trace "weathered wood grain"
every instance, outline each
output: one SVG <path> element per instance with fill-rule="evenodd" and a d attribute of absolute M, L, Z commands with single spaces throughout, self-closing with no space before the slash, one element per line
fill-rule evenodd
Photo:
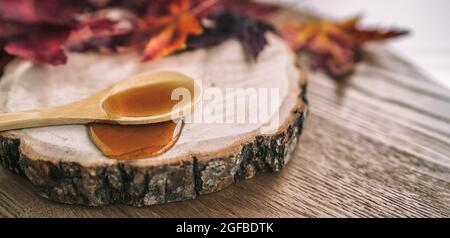
<path fill-rule="evenodd" d="M 311 73 L 308 93 L 311 110 L 302 138 L 289 164 L 280 173 L 260 175 L 256 178 L 234 185 L 220 192 L 203 196 L 191 201 L 161 205 L 145 208 L 136 208 L 124 206 L 110 206 L 98 208 L 89 208 L 56 204 L 39 197 L 32 189 L 31 185 L 22 178 L 3 169 L 0 172 L 0 216 L 9 217 L 450 217 L 450 92 L 426 79 L 417 69 L 388 50 L 374 46 L 368 49 L 366 60 L 353 78 L 344 85 L 339 85 L 319 73 Z"/>

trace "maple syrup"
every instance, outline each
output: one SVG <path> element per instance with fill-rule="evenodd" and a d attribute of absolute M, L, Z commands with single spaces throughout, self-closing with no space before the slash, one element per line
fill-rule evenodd
<path fill-rule="evenodd" d="M 194 82 L 188 84 L 177 82 L 171 82 L 157 85 L 151 85 L 129 89 L 111 96 L 106 99 L 103 104 L 103 108 L 110 114 L 114 116 L 141 117 L 170 113 L 179 100 L 172 100 L 171 97 L 174 89 L 181 88 L 189 90 L 192 100 L 194 95 Z"/>
<path fill-rule="evenodd" d="M 179 120 L 178 122 L 170 121 L 152 124 L 124 126 L 120 125 L 96 124 L 90 124 L 88 129 L 91 138 L 96 145 L 103 153 L 107 157 L 120 160 L 140 159 L 155 156 L 165 152 L 171 148 L 176 142 L 180 136 L 184 124 L 183 120 Z"/>
<path fill-rule="evenodd" d="M 94 143 L 103 153 L 107 157 L 120 160 L 127 160 L 147 158 L 161 154 L 170 149 L 176 142 L 180 136 L 184 125 L 183 120 L 176 120 L 144 125 L 129 125 L 129 126 L 105 124 L 93 123 L 88 126 L 89 135 Z M 180 88 L 189 90 L 190 95 L 194 95 L 194 84 L 183 84 L 175 82 L 165 83 L 165 84 L 145 86 L 129 89 L 113 95 L 106 99 L 103 104 L 103 108 L 113 117 L 142 117 L 169 113 L 180 100 L 171 100 L 173 90 Z"/>

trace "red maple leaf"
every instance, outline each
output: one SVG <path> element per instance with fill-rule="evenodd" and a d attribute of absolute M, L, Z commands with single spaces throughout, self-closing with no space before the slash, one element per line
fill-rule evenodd
<path fill-rule="evenodd" d="M 45 63 L 54 65 L 65 64 L 67 59 L 63 51 L 62 46 L 66 39 L 69 33 L 66 29 L 55 29 L 51 30 L 47 28 L 45 29 L 33 29 L 33 32 L 31 32 L 26 35 L 16 39 L 13 41 L 9 41 L 5 44 L 4 49 L 8 54 L 21 57 L 22 58 L 30 59 L 36 62 Z"/>
<path fill-rule="evenodd" d="M 191 4 L 191 0 L 179 0 L 177 1 L 173 1 L 169 4 L 161 3 L 157 5 L 154 9 L 159 12 L 163 11 L 168 13 L 161 16 L 154 14 L 149 15 L 145 20 L 146 28 L 155 29 L 159 29 L 150 39 L 146 45 L 144 53 L 144 61 L 155 59 L 165 56 L 175 51 L 186 48 L 186 43 L 189 36 L 202 34 L 202 27 L 198 19 L 192 13 Z"/>
<path fill-rule="evenodd" d="M 72 23 L 74 19 L 75 14 L 81 12 L 85 6 L 85 1 L 72 1 L 50 0 L 0 0 L 0 18 L 7 21 L 19 22 L 27 24 L 41 24 L 64 25 Z"/>
<path fill-rule="evenodd" d="M 336 22 L 325 20 L 315 20 L 303 23 L 293 22 L 289 22 L 283 25 L 281 31 L 283 36 L 293 49 L 298 52 L 305 52 L 309 57 L 313 67 L 323 69 L 330 75 L 335 78 L 341 78 L 353 72 L 356 64 L 359 60 L 359 53 L 365 42 L 374 41 L 381 41 L 407 34 L 408 32 L 403 30 L 389 29 L 366 29 L 358 26 L 358 22 L 359 18 L 352 18 L 342 22 Z"/>

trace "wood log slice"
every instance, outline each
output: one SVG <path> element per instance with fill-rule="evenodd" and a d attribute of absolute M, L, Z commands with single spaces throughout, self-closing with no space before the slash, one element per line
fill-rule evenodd
<path fill-rule="evenodd" d="M 51 200 L 64 203 L 97 206 L 116 203 L 143 206 L 192 199 L 200 195 L 218 191 L 240 180 L 252 178 L 257 172 L 277 172 L 288 162 L 290 153 L 297 143 L 306 115 L 306 82 L 297 69 L 294 55 L 282 40 L 269 33 L 269 44 L 262 53 L 257 62 L 249 62 L 239 42 L 230 40 L 214 48 L 183 53 L 148 63 L 140 63 L 140 56 L 138 52 L 113 55 L 103 55 L 95 53 L 70 53 L 68 64 L 58 67 L 35 64 L 29 61 L 17 59 L 8 65 L 0 82 L 0 112 L 10 112 L 64 104 L 83 98 L 133 74 L 150 71 L 175 70 L 202 81 L 204 89 L 215 88 L 223 91 L 227 88 L 279 88 L 279 100 L 277 113 L 267 115 L 255 123 L 237 123 L 193 122 L 187 124 L 177 144 L 169 151 L 159 156 L 142 160 L 120 161 L 107 158 L 97 149 L 88 136 L 86 126 L 80 125 L 60 126 L 18 130 L 0 133 L 0 161 L 4 167 L 24 176 L 36 187 L 39 194 Z M 203 108 L 222 108 L 225 98 L 203 101 Z M 261 130 L 267 122 L 273 120 L 277 115 L 279 123 L 276 128 Z M 192 117 L 201 112 L 195 111 Z"/>

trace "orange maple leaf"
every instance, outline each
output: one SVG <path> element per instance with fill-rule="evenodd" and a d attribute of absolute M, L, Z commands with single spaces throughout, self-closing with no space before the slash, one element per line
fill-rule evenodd
<path fill-rule="evenodd" d="M 359 20 L 358 16 L 341 22 L 336 22 L 324 20 L 315 20 L 303 23 L 293 22 L 289 22 L 283 25 L 281 30 L 282 34 L 292 48 L 298 52 L 306 52 L 309 57 L 313 67 L 323 69 L 334 78 L 338 78 L 343 77 L 353 72 L 355 64 L 359 61 L 359 53 L 364 43 L 372 41 L 380 41 L 403 35 L 408 33 L 407 31 L 399 30 L 369 29 L 363 29 L 358 26 Z"/>
<path fill-rule="evenodd" d="M 186 48 L 186 42 L 189 35 L 198 35 L 202 33 L 202 27 L 195 15 L 191 11 L 191 4 L 190 0 L 178 0 L 170 3 L 167 7 L 169 15 L 157 16 L 147 19 L 147 26 L 156 29 L 160 29 L 150 39 L 146 45 L 144 53 L 143 61 L 153 60 L 170 54 L 178 50 Z"/>

